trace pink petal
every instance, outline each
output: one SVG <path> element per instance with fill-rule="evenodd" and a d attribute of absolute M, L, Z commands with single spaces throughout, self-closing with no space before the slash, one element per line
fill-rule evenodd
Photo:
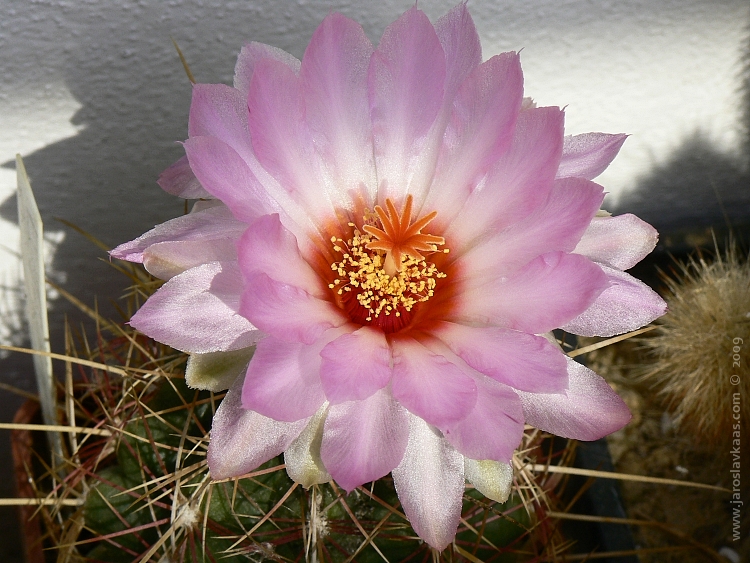
<path fill-rule="evenodd" d="M 451 114 L 444 136 L 435 174 L 435 180 L 425 203 L 425 209 L 436 210 L 441 219 L 448 219 L 457 211 L 456 204 L 459 198 L 465 200 L 494 163 L 508 148 L 513 137 L 515 124 L 520 108 L 523 90 L 523 79 L 518 54 L 506 53 L 494 57 L 477 67 L 461 86 L 454 100 Z"/>
<path fill-rule="evenodd" d="M 171 279 L 146 301 L 131 319 L 131 326 L 151 337 L 176 349 L 192 353 L 203 353 L 234 350 L 249 347 L 257 341 L 261 334 L 251 323 L 238 312 L 240 295 L 243 286 L 240 272 L 236 262 L 214 262 L 193 268 Z"/>
<path fill-rule="evenodd" d="M 473 408 L 476 402 L 477 390 L 474 380 L 458 367 L 450 362 L 443 356 L 432 352 L 416 341 L 410 338 L 392 340 L 393 358 L 393 369 L 392 390 L 393 396 L 411 412 L 439 428 L 443 428 L 464 418 Z"/>
<path fill-rule="evenodd" d="M 244 275 L 245 285 L 238 310 L 258 328 L 283 340 L 311 344 L 317 340 L 323 332 L 331 328 L 343 325 L 348 320 L 333 303 L 316 298 L 303 289 L 277 281 L 259 271 Z"/>
<path fill-rule="evenodd" d="M 305 104 L 305 117 L 317 150 L 329 168 L 331 176 L 341 195 L 364 186 L 368 194 L 367 200 L 370 206 L 376 201 L 377 186 L 373 154 L 372 126 L 370 120 L 367 87 L 367 70 L 373 47 L 360 25 L 340 14 L 332 13 L 326 17 L 314 33 L 303 59 L 300 74 Z"/>
<path fill-rule="evenodd" d="M 464 487 L 463 457 L 441 436 L 439 432 L 417 416 L 410 415 L 409 439 L 406 451 L 400 464 L 392 472 L 395 487 L 405 513 L 417 534 L 432 547 L 440 551 L 449 545 L 455 537 L 461 514 Z"/>
<path fill-rule="evenodd" d="M 296 237 L 282 225 L 278 214 L 262 216 L 252 223 L 243 234 L 237 246 L 237 255 L 243 274 L 247 276 L 255 272 L 261 272 L 278 282 L 295 286 L 318 298 L 326 298 L 330 296 L 330 291 L 312 268 L 302 257 L 299 250 Z"/>
<path fill-rule="evenodd" d="M 348 492 L 363 484 L 380 478 L 386 475 L 401 462 L 406 449 L 409 436 L 409 413 L 392 398 L 388 390 L 381 389 L 362 401 L 350 401 L 331 406 L 325 422 L 321 454 L 325 466 L 338 484 Z"/>
<path fill-rule="evenodd" d="M 120 245 L 109 253 L 111 257 L 132 262 L 143 263 L 143 251 L 153 244 L 167 241 L 188 240 L 194 241 L 220 239 L 238 239 L 247 226 L 243 223 L 234 219 L 229 209 L 222 205 L 199 211 L 195 211 L 161 224 L 134 240 Z"/>
<path fill-rule="evenodd" d="M 446 64 L 445 97 L 446 103 L 450 103 L 461 85 L 469 74 L 482 63 L 482 51 L 479 37 L 473 21 L 465 3 L 462 2 L 453 8 L 435 23 L 434 28 L 445 54 Z"/>
<path fill-rule="evenodd" d="M 510 274 L 539 255 L 553 251 L 572 252 L 601 205 L 604 195 L 602 187 L 587 180 L 576 178 L 556 180 L 547 202 L 526 218 L 484 240 L 459 257 L 461 276 L 476 282 L 482 280 L 492 280 Z"/>
<path fill-rule="evenodd" d="M 586 310 L 607 286 L 607 278 L 600 267 L 580 255 L 551 252 L 538 257 L 510 277 L 494 280 L 477 287 L 465 287 L 456 306 L 455 320 L 464 324 L 492 325 L 534 334 L 541 334 L 561 326 Z"/>
<path fill-rule="evenodd" d="M 223 194 L 232 189 L 228 182 L 240 180 L 239 187 L 243 182 L 251 188 L 250 199 L 262 202 L 261 207 L 269 212 L 280 211 L 284 224 L 297 234 L 310 230 L 310 221 L 307 211 L 301 208 L 258 161 L 252 147 L 252 142 L 249 132 L 247 97 L 239 91 L 225 85 L 202 84 L 194 86 L 190 117 L 189 133 L 191 138 L 204 137 L 211 137 L 226 144 L 231 150 L 224 148 L 223 153 L 227 153 L 223 158 L 228 159 L 233 167 L 226 170 L 211 168 L 203 170 L 203 174 L 211 173 L 215 183 L 220 182 L 219 186 L 214 186 Z M 232 193 L 225 201 L 236 202 L 231 206 L 237 214 L 236 208 L 242 207 L 242 194 Z M 246 166 L 239 162 L 231 151 L 240 157 Z M 221 178 L 222 171 L 227 173 L 229 178 Z M 211 166 L 209 162 L 204 164 L 204 168 Z"/>
<path fill-rule="evenodd" d="M 508 462 L 521 441 L 524 425 L 524 417 L 520 401 L 517 395 L 508 387 L 488 378 L 477 379 L 478 393 L 475 408 L 463 420 L 445 429 L 445 437 L 461 454 L 472 459 L 503 461 Z"/>
<path fill-rule="evenodd" d="M 177 161 L 162 172 L 157 181 L 158 185 L 165 191 L 170 194 L 187 199 L 206 199 L 214 197 L 203 188 L 190 167 L 187 157 L 183 156 Z"/>
<path fill-rule="evenodd" d="M 300 61 L 288 53 L 278 48 L 264 44 L 255 42 L 251 42 L 244 45 L 240 52 L 235 66 L 234 87 L 242 93 L 243 100 L 247 100 L 250 82 L 254 73 L 255 67 L 260 60 L 267 59 L 271 59 L 284 63 L 297 75 L 300 69 Z"/>
<path fill-rule="evenodd" d="M 599 375 L 568 358 L 569 388 L 562 394 L 542 394 L 517 392 L 522 402 L 524 415 L 527 423 L 540 429 L 562 437 L 588 441 L 595 440 L 618 430 L 628 423 L 631 417 L 630 411 L 623 401 Z"/>
<path fill-rule="evenodd" d="M 188 131 L 190 137 L 198 137 L 207 136 L 214 137 L 224 142 L 237 152 L 248 164 L 256 160 L 251 149 L 251 141 L 249 133 L 247 103 L 241 92 L 224 84 L 195 84 L 193 88 Z"/>
<path fill-rule="evenodd" d="M 283 452 L 301 432 L 308 420 L 300 420 L 292 423 L 276 421 L 249 410 L 244 409 L 241 404 L 242 377 L 239 377 L 220 404 L 213 418 L 207 458 L 212 479 L 223 479 L 241 476 L 255 469 L 260 465 Z"/>
<path fill-rule="evenodd" d="M 472 368 L 506 385 L 529 392 L 560 392 L 567 388 L 567 375 L 565 358 L 559 349 L 540 336 L 494 327 L 474 327 L 452 323 L 442 323 L 432 331 L 439 338 L 457 355 Z"/>
<path fill-rule="evenodd" d="M 552 188 L 562 149 L 564 113 L 558 108 L 547 107 L 525 110 L 519 114 L 514 138 L 510 148 L 498 158 L 483 181 L 477 186 L 464 203 L 457 190 L 454 207 L 456 215 L 443 235 L 450 241 L 451 252 L 461 253 L 476 239 L 492 234 L 523 218 L 545 203 Z M 447 208 L 443 214 L 443 220 L 450 219 Z"/>
<path fill-rule="evenodd" d="M 276 420 L 291 422 L 312 416 L 319 408 L 325 400 L 319 377 L 320 363 L 319 351 L 324 344 L 311 346 L 296 342 L 287 342 L 268 336 L 258 342 L 256 351 L 249 364 L 242 392 L 242 408 L 253 410 Z"/>
<path fill-rule="evenodd" d="M 601 265 L 602 270 L 606 273 L 609 285 L 585 311 L 575 318 L 560 327 L 565 331 L 584 336 L 602 336 L 607 337 L 635 330 L 649 323 L 666 313 L 667 305 L 656 292 L 639 280 L 623 272 Z"/>
<path fill-rule="evenodd" d="M 589 179 L 593 179 L 604 171 L 616 156 L 627 137 L 625 134 L 588 133 L 580 135 L 565 137 L 562 157 L 557 175 L 558 178 L 573 177 L 579 177 Z"/>
<path fill-rule="evenodd" d="M 574 251 L 595 261 L 620 270 L 629 269 L 639 262 L 655 248 L 658 238 L 658 233 L 652 226 L 631 214 L 625 214 L 620 216 L 610 217 L 596 217 L 591 222 Z"/>
<path fill-rule="evenodd" d="M 324 391 L 329 402 L 334 405 L 342 402 L 364 400 L 387 385 L 391 378 L 391 350 L 382 331 L 365 326 L 351 333 L 343 335 L 331 342 L 322 350 L 321 379 Z"/>
<path fill-rule="evenodd" d="M 271 59 L 262 59 L 256 65 L 248 97 L 249 123 L 253 152 L 262 166 L 298 204 L 304 207 L 310 216 L 321 221 L 333 215 L 332 199 L 339 204 L 341 197 L 325 172 L 320 156 L 316 151 L 312 136 L 305 123 L 305 109 L 301 81 L 287 65 Z"/>
<path fill-rule="evenodd" d="M 235 239 L 224 238 L 211 240 L 169 241 L 157 243 L 150 246 L 143 252 L 143 264 L 147 271 L 153 275 L 163 280 L 168 280 L 191 268 L 210 262 L 226 262 L 236 260 L 237 255 Z"/>
<path fill-rule="evenodd" d="M 249 222 L 263 215 L 279 211 L 279 206 L 269 198 L 267 192 L 240 155 L 226 143 L 214 137 L 193 137 L 184 142 L 184 146 L 191 166 L 196 176 L 207 191 L 224 202 L 236 218 L 242 221 Z"/>
<path fill-rule="evenodd" d="M 434 168 L 434 148 L 428 135 L 443 105 L 446 64 L 444 52 L 433 27 L 424 13 L 414 7 L 386 28 L 377 49 L 371 59 L 369 70 L 369 94 L 374 140 L 375 155 L 381 200 L 387 197 L 400 204 L 408 193 L 414 194 L 417 200 L 426 189 Z"/>

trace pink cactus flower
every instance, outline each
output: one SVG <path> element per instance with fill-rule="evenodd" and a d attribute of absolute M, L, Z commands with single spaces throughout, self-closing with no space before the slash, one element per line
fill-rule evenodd
<path fill-rule="evenodd" d="M 478 35 L 464 3 L 433 24 L 415 6 L 390 25 L 375 48 L 357 23 L 334 12 L 316 30 L 301 62 L 281 50 L 254 42 L 241 49 L 233 86 L 195 84 L 184 157 L 159 179 L 163 189 L 186 198 L 205 198 L 189 214 L 163 224 L 111 252 L 114 257 L 139 262 L 166 282 L 135 315 L 130 324 L 149 336 L 191 354 L 186 377 L 192 385 L 214 390 L 230 388 L 214 419 L 207 461 L 213 478 L 238 477 L 284 451 L 289 476 L 305 486 L 334 480 L 347 491 L 391 473 L 403 508 L 417 533 L 435 549 L 443 549 L 453 540 L 459 522 L 465 479 L 495 501 L 507 499 L 512 477 L 509 462 L 526 423 L 564 437 L 593 441 L 624 426 L 631 417 L 627 407 L 600 376 L 566 357 L 548 334 L 555 328 L 586 336 L 609 336 L 640 328 L 665 312 L 665 303 L 646 286 L 624 272 L 653 250 L 658 234 L 633 215 L 614 217 L 600 211 L 604 189 L 591 180 L 609 166 L 626 137 L 599 133 L 564 137 L 562 109 L 536 106 L 523 96 L 523 79 L 518 53 L 503 53 L 483 62 Z"/>

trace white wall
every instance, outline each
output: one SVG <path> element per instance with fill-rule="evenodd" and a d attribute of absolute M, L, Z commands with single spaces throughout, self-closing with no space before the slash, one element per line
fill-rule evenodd
<path fill-rule="evenodd" d="M 89 304 L 97 293 L 103 301 L 118 295 L 124 283 L 96 259 L 103 254 L 53 217 L 68 219 L 113 246 L 181 212 L 181 204 L 161 192 L 154 182 L 159 172 L 181 154 L 175 141 L 185 139 L 190 88 L 170 41 L 170 35 L 180 44 L 199 82 L 230 82 L 236 54 L 244 41 L 255 40 L 277 45 L 300 57 L 314 29 L 329 10 L 338 10 L 362 22 L 374 42 L 385 26 L 413 3 L 409 0 L 390 0 L 380 3 L 347 0 L 254 0 L 215 2 L 196 0 L 121 0 L 117 2 L 58 0 L 19 1 L 1 0 L 0 5 L 0 219 L 0 341 L 21 341 L 18 316 L 18 262 L 15 253 L 16 239 L 13 156 L 23 154 L 50 238 L 50 275 Z M 737 151 L 742 104 L 738 102 L 740 57 L 750 17 L 747 0 L 503 0 L 472 0 L 469 4 L 483 40 L 486 57 L 500 51 L 521 49 L 528 93 L 541 104 L 566 105 L 568 130 L 573 133 L 593 130 L 632 133 L 618 160 L 600 179 L 612 194 L 609 204 L 614 205 L 658 164 L 667 162 L 684 142 L 699 131 L 721 155 Z M 425 0 L 419 4 L 434 20 L 454 4 L 454 0 Z"/>

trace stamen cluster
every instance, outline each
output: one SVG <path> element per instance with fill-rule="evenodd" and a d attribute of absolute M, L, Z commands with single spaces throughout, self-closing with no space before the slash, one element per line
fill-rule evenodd
<path fill-rule="evenodd" d="M 407 251 L 398 253 L 398 262 L 392 268 L 388 266 L 390 253 L 381 247 L 382 237 L 376 236 L 384 231 L 376 227 L 382 219 L 382 209 L 376 209 L 376 213 L 366 211 L 364 219 L 365 225 L 361 231 L 354 223 L 347 224 L 354 232 L 347 242 L 338 237 L 331 237 L 334 251 L 341 254 L 341 260 L 331 264 L 331 268 L 338 275 L 329 285 L 352 320 L 362 324 L 373 324 L 388 332 L 395 332 L 408 324 L 415 306 L 430 299 L 434 294 L 438 279 L 447 277 L 420 253 Z M 438 251 L 437 245 L 433 243 L 428 247 L 420 250 L 434 252 Z M 441 237 L 432 237 L 438 244 L 443 244 Z M 389 207 L 394 208 L 389 200 Z"/>

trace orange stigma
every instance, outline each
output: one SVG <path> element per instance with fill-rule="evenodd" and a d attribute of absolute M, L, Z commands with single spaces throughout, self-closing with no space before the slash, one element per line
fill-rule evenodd
<path fill-rule="evenodd" d="M 387 214 L 380 205 L 375 206 L 375 211 L 382 225 L 383 230 L 370 225 L 364 225 L 363 230 L 377 239 L 368 243 L 365 248 L 372 250 L 381 250 L 386 252 L 384 267 L 385 272 L 391 276 L 403 269 L 402 256 L 406 255 L 418 260 L 424 260 L 423 252 L 434 252 L 438 250 L 437 246 L 446 244 L 443 237 L 420 233 L 437 215 L 436 210 L 410 225 L 413 197 L 410 193 L 407 197 L 403 211 L 399 216 L 393 203 L 390 199 L 386 199 Z"/>

